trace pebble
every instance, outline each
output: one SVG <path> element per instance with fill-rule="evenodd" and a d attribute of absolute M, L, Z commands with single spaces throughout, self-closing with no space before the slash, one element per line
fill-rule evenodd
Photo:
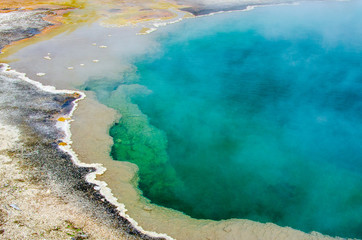
<path fill-rule="evenodd" d="M 44 56 L 44 59 L 51 60 L 51 57 L 49 56 Z"/>
<path fill-rule="evenodd" d="M 88 235 L 83 233 L 84 234 L 77 234 L 76 236 L 69 238 L 72 240 L 78 240 L 87 239 L 90 237 Z"/>
<path fill-rule="evenodd" d="M 145 206 L 142 208 L 146 211 L 152 211 L 152 207 L 146 206 Z"/>
<path fill-rule="evenodd" d="M 100 45 L 102 46 L 99 46 L 99 48 L 106 48 L 108 47 L 104 45 Z"/>
<path fill-rule="evenodd" d="M 37 76 L 41 77 L 47 74 L 45 73 L 36 73 Z"/>
<path fill-rule="evenodd" d="M 92 61 L 94 62 L 95 63 L 96 63 L 100 61 L 96 59 Z"/>
<path fill-rule="evenodd" d="M 82 67 L 86 65 L 82 63 L 79 65 L 82 66 Z"/>
<path fill-rule="evenodd" d="M 75 69 L 73 68 L 75 67 L 69 67 L 66 69 L 71 70 Z"/>
<path fill-rule="evenodd" d="M 223 229 L 224 232 L 230 233 L 232 230 L 229 226 L 225 226 Z"/>
<path fill-rule="evenodd" d="M 9 206 L 15 209 L 20 211 L 21 209 L 15 204 L 9 204 Z"/>

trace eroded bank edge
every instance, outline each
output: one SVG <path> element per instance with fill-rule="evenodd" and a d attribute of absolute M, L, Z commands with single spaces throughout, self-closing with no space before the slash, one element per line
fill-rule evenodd
<path fill-rule="evenodd" d="M 146 239 L 163 239 L 172 240 L 173 238 L 163 233 L 158 233 L 144 230 L 137 222 L 128 215 L 124 204 L 120 203 L 117 198 L 113 195 L 111 190 L 104 181 L 96 180 L 97 175 L 103 174 L 107 169 L 101 164 L 91 164 L 83 163 L 79 160 L 77 155 L 71 147 L 72 141 L 70 128 L 71 118 L 78 105 L 78 102 L 85 98 L 86 96 L 83 92 L 68 90 L 58 90 L 52 86 L 46 86 L 27 77 L 25 73 L 20 73 L 10 68 L 10 66 L 6 64 L 2 64 L 3 66 L 0 70 L 2 72 L 8 72 L 16 76 L 20 79 L 34 86 L 43 91 L 56 94 L 75 94 L 79 96 L 72 102 L 72 110 L 65 116 L 63 116 L 63 120 L 57 122 L 55 127 L 64 132 L 64 137 L 58 140 L 65 144 L 59 144 L 57 147 L 61 150 L 69 155 L 73 163 L 78 167 L 91 169 L 95 169 L 95 171 L 91 171 L 85 175 L 86 181 L 87 182 L 95 185 L 94 190 L 101 194 L 111 206 L 115 208 L 119 216 L 127 220 L 137 232 L 141 233 L 139 237 Z"/>

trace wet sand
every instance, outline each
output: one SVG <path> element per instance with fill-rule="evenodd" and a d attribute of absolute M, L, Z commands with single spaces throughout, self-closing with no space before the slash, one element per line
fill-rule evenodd
<path fill-rule="evenodd" d="M 109 155 L 112 140 L 108 134 L 109 127 L 117 120 L 118 114 L 113 110 L 97 102 L 92 93 L 87 93 L 87 98 L 79 103 L 78 109 L 74 113 L 71 129 L 73 142 L 72 147 L 77 154 L 80 161 L 87 163 L 100 163 L 108 169 L 104 174 L 96 178 L 107 183 L 113 194 L 120 203 L 124 203 L 128 211 L 127 212 L 143 229 L 160 233 L 164 233 L 176 239 L 289 239 L 333 239 L 316 233 L 308 234 L 289 228 L 284 228 L 271 224 L 263 224 L 246 220 L 232 220 L 222 221 L 198 220 L 190 218 L 180 212 L 150 204 L 148 200 L 142 197 L 137 187 L 137 166 L 131 163 L 114 161 Z M 35 44 L 12 56 L 21 60 L 10 64 L 19 71 L 25 72 L 33 79 L 59 88 L 74 89 L 79 86 L 90 77 L 100 77 L 106 73 L 107 77 L 115 65 L 119 66 L 119 63 L 111 64 L 120 56 L 124 56 L 123 67 L 118 74 L 130 67 L 128 60 L 129 55 L 135 52 L 141 54 L 146 51 L 145 46 L 149 47 L 155 44 L 152 40 L 141 36 L 136 37 L 142 26 L 135 28 L 125 28 L 114 30 L 97 27 L 81 30 L 74 36 L 82 36 L 84 39 L 79 39 L 74 43 L 74 38 L 64 35 L 42 43 Z M 117 36 L 127 37 L 134 47 L 128 52 L 125 46 L 112 48 L 112 41 L 107 39 Z M 71 53 L 73 48 L 77 53 L 76 57 L 62 54 L 65 48 Z M 103 61 L 108 61 L 109 64 L 98 65 L 94 60 Z M 36 75 L 42 72 L 47 74 L 42 76 Z M 99 46 L 107 46 L 107 48 L 99 48 Z M 50 60 L 43 58 L 49 56 Z M 92 35 L 91 39 L 85 38 Z M 112 51 L 118 54 L 112 55 Z M 82 67 L 92 66 L 87 68 Z"/>

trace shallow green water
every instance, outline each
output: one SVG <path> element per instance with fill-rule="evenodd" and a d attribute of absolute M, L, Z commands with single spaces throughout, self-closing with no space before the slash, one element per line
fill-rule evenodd
<path fill-rule="evenodd" d="M 357 1 L 347 2 L 310 3 L 299 6 L 284 6 L 261 8 L 248 12 L 231 13 L 191 20 L 172 26 L 158 33 L 159 49 L 153 49 L 148 55 L 135 58 L 135 67 L 118 79 L 91 79 L 83 88 L 96 92 L 100 101 L 120 111 L 122 118 L 110 131 L 114 144 L 111 155 L 117 160 L 134 162 L 139 166 L 140 188 L 146 197 L 154 203 L 179 210 L 195 218 L 216 219 L 243 218 L 289 226 L 305 231 L 318 231 L 326 234 L 362 238 L 362 66 L 362 4 Z"/>

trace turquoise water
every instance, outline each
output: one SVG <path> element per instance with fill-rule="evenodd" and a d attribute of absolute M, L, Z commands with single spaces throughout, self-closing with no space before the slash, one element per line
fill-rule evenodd
<path fill-rule="evenodd" d="M 249 12 L 238 12 L 188 20 L 159 31 L 156 36 L 160 46 L 144 56 L 135 57 L 133 68 L 118 79 L 90 79 L 83 89 L 95 91 L 100 101 L 120 111 L 123 118 L 109 130 L 114 142 L 111 155 L 117 160 L 134 162 L 139 166 L 140 188 L 145 196 L 157 204 L 179 210 L 195 218 L 214 219 L 244 218 L 262 222 L 272 222 L 282 226 L 288 226 L 308 232 L 315 231 L 335 236 L 362 238 L 362 27 L 362 5 L 360 1 L 345 2 L 307 3 L 297 6 L 279 6 L 259 8 Z"/>

